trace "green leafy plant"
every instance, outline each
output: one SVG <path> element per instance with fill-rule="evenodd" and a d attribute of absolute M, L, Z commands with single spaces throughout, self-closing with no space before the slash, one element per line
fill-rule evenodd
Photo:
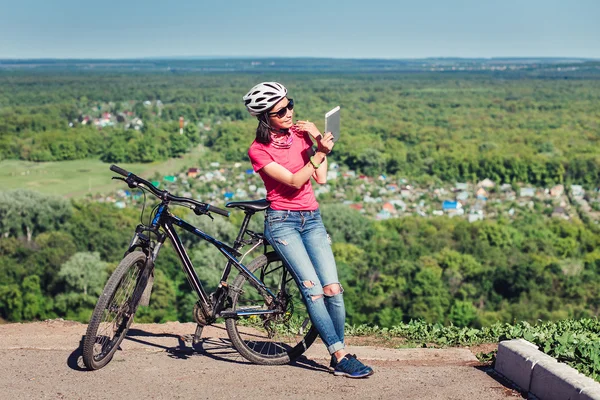
<path fill-rule="evenodd" d="M 347 336 L 362 336 L 371 335 L 387 337 L 401 337 L 416 347 L 445 346 L 468 346 L 486 343 L 495 343 L 505 340 L 522 338 L 536 345 L 543 352 L 571 366 L 586 375 L 600 382 L 600 320 L 596 318 L 585 318 L 580 320 L 570 319 L 553 322 L 541 322 L 533 325 L 527 322 L 520 322 L 515 324 L 497 323 L 487 327 L 479 328 L 462 328 L 454 326 L 444 326 L 440 324 L 431 324 L 421 320 L 412 320 L 408 323 L 394 326 L 390 328 L 380 328 L 376 326 L 347 326 Z M 494 361 L 496 351 L 485 353 L 478 353 L 478 359 L 483 362 Z"/>

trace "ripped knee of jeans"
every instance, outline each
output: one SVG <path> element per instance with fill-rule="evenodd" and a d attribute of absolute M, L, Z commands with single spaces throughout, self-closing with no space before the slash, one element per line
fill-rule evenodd
<path fill-rule="evenodd" d="M 316 285 L 314 281 L 308 280 L 302 282 L 302 284 L 307 291 L 312 301 L 315 301 L 321 298 L 323 298 L 324 294 L 320 287 Z"/>
<path fill-rule="evenodd" d="M 288 242 L 282 239 L 276 239 L 276 243 L 277 242 L 282 245 L 285 246 L 289 245 L 288 244 Z"/>
<path fill-rule="evenodd" d="M 324 292 L 324 296 L 331 297 L 342 294 L 345 291 L 340 283 L 333 283 L 327 285 L 323 287 Z"/>
<path fill-rule="evenodd" d="M 312 288 L 316 285 L 315 284 L 314 282 L 310 280 L 307 280 L 302 282 L 303 286 L 308 289 Z"/>

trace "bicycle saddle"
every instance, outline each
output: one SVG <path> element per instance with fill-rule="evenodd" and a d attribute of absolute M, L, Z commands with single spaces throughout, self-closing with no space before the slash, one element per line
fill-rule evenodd
<path fill-rule="evenodd" d="M 232 202 L 228 202 L 226 205 L 227 208 L 237 208 L 241 209 L 245 211 L 255 212 L 262 211 L 266 209 L 270 206 L 270 201 L 263 199 L 259 199 L 261 200 L 248 201 Z"/>

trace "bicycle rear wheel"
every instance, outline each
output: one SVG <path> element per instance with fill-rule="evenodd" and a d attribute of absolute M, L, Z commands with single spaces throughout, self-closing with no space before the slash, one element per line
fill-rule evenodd
<path fill-rule="evenodd" d="M 133 320 L 136 309 L 147 282 L 150 271 L 147 267 L 146 255 L 138 250 L 125 256 L 109 279 L 97 303 L 87 328 L 83 346 L 83 362 L 89 370 L 97 370 L 109 363 L 125 336 Z"/>
<path fill-rule="evenodd" d="M 277 306 L 261 295 L 258 290 L 248 283 L 246 277 L 240 274 L 234 281 L 230 288 L 231 307 L 228 311 L 244 312 L 252 312 L 277 309 L 277 313 L 272 314 L 241 316 L 226 319 L 226 328 L 233 345 L 241 355 L 250 361 L 259 364 L 274 365 L 285 364 L 299 357 L 314 341 L 318 334 L 316 329 L 312 326 L 307 309 L 302 299 L 301 293 L 295 281 L 276 253 L 270 252 L 253 260 L 247 267 L 257 277 L 275 294 L 281 305 Z"/>

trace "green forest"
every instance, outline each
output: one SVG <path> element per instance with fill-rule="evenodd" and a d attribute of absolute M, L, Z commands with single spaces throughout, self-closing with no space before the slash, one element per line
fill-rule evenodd
<path fill-rule="evenodd" d="M 442 217 L 431 218 L 413 217 L 375 221 L 344 205 L 326 204 L 322 206 L 323 220 L 332 236 L 334 253 L 345 289 L 349 323 L 391 326 L 414 319 L 464 326 L 482 327 L 498 322 L 552 320 L 598 316 L 600 309 L 600 234 L 598 226 L 532 215 L 513 221 L 481 221 L 470 223 L 463 219 Z M 19 189 L 0 193 L 0 316 L 9 322 L 61 317 L 86 322 L 109 274 L 121 259 L 140 217 L 140 211 L 133 209 L 118 210 L 112 205 L 81 200 L 73 201 Z M 159 256 L 151 304 L 138 315 L 138 321 L 191 321 L 195 296 L 191 293 L 175 252 L 168 245 Z M 182 237 L 200 278 L 209 289 L 217 286 L 224 265 L 222 255 L 208 244 L 185 232 Z M 188 220 L 207 232 L 232 243 L 244 214 L 238 211 L 228 219 L 218 216 L 212 222 L 209 218 L 182 214 Z M 252 229 L 261 229 L 261 215 L 254 218 Z"/>
<path fill-rule="evenodd" d="M 506 73 L 358 72 L 287 72 L 235 73 L 91 71 L 36 70 L 0 71 L 0 160 L 59 161 L 93 158 L 109 163 L 157 161 L 179 156 L 200 144 L 207 150 L 201 164 L 210 161 L 249 163 L 246 153 L 257 123 L 243 108 L 241 96 L 258 81 L 277 80 L 286 85 L 296 105 L 296 118 L 322 122 L 324 113 L 338 104 L 342 109 L 342 136 L 331 157 L 337 162 L 362 174 L 410 178 L 433 178 L 448 182 L 491 179 L 499 183 L 548 185 L 575 183 L 593 191 L 600 183 L 600 68 L 585 74 L 543 74 L 535 69 Z M 460 218 L 411 216 L 377 221 L 333 200 L 322 203 L 323 219 L 332 239 L 346 300 L 349 323 L 390 327 L 416 319 L 465 327 L 483 327 L 499 322 L 554 320 L 599 316 L 600 306 L 600 226 L 587 218 L 555 219 L 536 211 L 510 219 L 483 220 L 471 223 Z M 113 204 L 51 196 L 24 189 L 0 190 L 0 319 L 9 322 L 61 317 L 86 323 L 107 278 L 122 257 L 140 216 L 141 208 L 116 209 Z M 167 245 L 159 256 L 151 303 L 136 316 L 137 321 L 191 321 L 195 297 L 190 291 L 174 251 Z M 182 235 L 199 276 L 208 288 L 215 288 L 224 264 L 219 252 L 192 236 Z M 231 243 L 244 216 L 241 212 L 212 220 L 181 212 L 182 218 Z M 253 220 L 255 230 L 261 230 L 262 215 Z M 187 123 L 179 134 L 179 117 Z"/>
<path fill-rule="evenodd" d="M 600 110 L 600 68 L 596 73 L 570 79 L 513 73 L 502 74 L 362 73 L 221 74 L 109 73 L 0 73 L 0 159 L 18 159 L 36 161 L 58 161 L 95 157 L 107 162 L 146 162 L 178 156 L 200 141 L 212 150 L 211 157 L 232 161 L 247 161 L 246 153 L 256 122 L 244 109 L 241 98 L 248 89 L 260 80 L 280 80 L 286 85 L 296 104 L 296 118 L 322 122 L 324 113 L 336 105 L 341 105 L 344 140 L 336 146 L 335 159 L 353 169 L 371 175 L 382 173 L 410 176 L 436 176 L 443 180 L 473 180 L 487 178 L 500 182 L 520 182 L 543 185 L 566 181 L 588 185 L 597 185 L 600 162 L 598 150 Z M 139 130 L 128 128 L 123 121 L 100 129 L 81 122 L 84 117 L 100 118 L 103 113 L 123 114 L 142 119 L 144 125 Z M 183 135 L 179 135 L 179 116 L 188 121 Z"/>

